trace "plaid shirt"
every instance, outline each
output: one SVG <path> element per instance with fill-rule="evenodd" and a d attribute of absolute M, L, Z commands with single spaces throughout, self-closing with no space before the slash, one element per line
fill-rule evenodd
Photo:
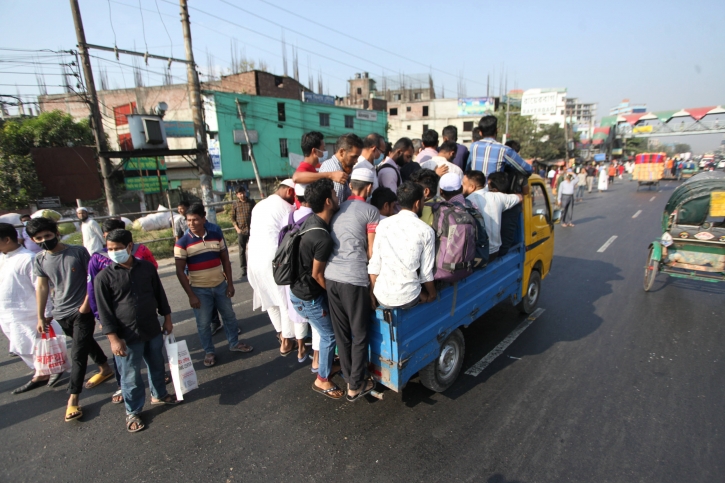
<path fill-rule="evenodd" d="M 530 175 L 533 171 L 531 166 L 522 159 L 513 149 L 498 142 L 492 138 L 485 138 L 481 140 L 473 143 L 469 151 L 470 153 L 468 158 L 467 169 L 482 171 L 487 178 L 491 173 L 503 171 L 504 164 L 508 164 L 520 173 L 526 176 Z"/>
<path fill-rule="evenodd" d="M 241 234 L 245 235 L 249 235 L 249 228 L 251 220 L 251 214 L 255 204 L 255 200 L 248 199 L 244 202 L 237 200 L 233 202 L 231 216 L 233 223 L 241 229 Z"/>

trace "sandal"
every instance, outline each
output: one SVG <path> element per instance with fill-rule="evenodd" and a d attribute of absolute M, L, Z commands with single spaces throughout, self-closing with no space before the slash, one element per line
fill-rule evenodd
<path fill-rule="evenodd" d="M 124 402 L 124 399 L 122 394 L 122 390 L 118 389 L 112 396 L 112 403 L 115 404 L 119 404 Z"/>
<path fill-rule="evenodd" d="M 110 372 L 107 374 L 103 374 L 100 372 L 92 376 L 86 383 L 84 387 L 87 389 L 91 389 L 99 385 L 110 378 L 114 376 L 114 372 Z"/>
<path fill-rule="evenodd" d="M 296 341 L 292 344 L 292 346 L 289 350 L 284 352 L 282 351 L 280 351 L 280 355 L 283 356 L 287 356 L 293 352 L 298 350 L 298 345 Z"/>
<path fill-rule="evenodd" d="M 209 353 L 211 354 L 206 354 L 203 362 L 204 366 L 209 367 L 211 367 L 215 365 L 217 361 L 214 353 Z"/>
<path fill-rule="evenodd" d="M 253 347 L 244 343 L 240 341 L 234 346 L 230 347 L 230 351 L 248 353 L 253 351 Z"/>
<path fill-rule="evenodd" d="M 333 385 L 333 387 L 328 389 L 320 389 L 313 381 L 312 385 L 312 389 L 316 392 L 332 399 L 338 400 L 343 398 L 342 390 L 336 385 Z M 331 394 L 336 391 L 340 391 L 340 396 L 335 396 Z"/>
<path fill-rule="evenodd" d="M 81 418 L 83 414 L 81 406 L 67 406 L 65 418 L 65 422 L 69 422 Z"/>
<path fill-rule="evenodd" d="M 126 416 L 126 427 L 128 432 L 133 433 L 143 430 L 145 426 L 140 417 L 136 414 L 131 414 Z M 130 427 L 135 424 L 137 426 L 133 429 Z"/>
<path fill-rule="evenodd" d="M 156 406 L 161 405 L 174 405 L 180 402 L 174 395 L 168 394 L 161 399 L 155 400 L 152 397 L 151 404 L 152 405 Z"/>
<path fill-rule="evenodd" d="M 360 399 L 371 392 L 375 389 L 375 381 L 371 378 L 369 378 L 364 381 L 364 387 L 360 391 L 360 392 L 353 396 L 350 396 L 349 394 L 345 395 L 348 402 L 354 402 Z M 368 389 L 368 383 L 371 383 L 370 387 Z"/>
<path fill-rule="evenodd" d="M 47 385 L 47 380 L 34 380 L 32 379 L 22 386 L 19 387 L 12 391 L 11 394 L 20 394 L 44 385 Z"/>

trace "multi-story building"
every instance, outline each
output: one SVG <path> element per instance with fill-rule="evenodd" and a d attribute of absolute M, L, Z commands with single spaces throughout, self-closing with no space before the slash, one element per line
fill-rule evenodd
<path fill-rule="evenodd" d="M 565 108 L 566 121 L 571 128 L 573 132 L 579 133 L 579 140 L 591 139 L 596 117 L 597 103 L 582 103 L 576 98 L 567 98 Z"/>
<path fill-rule="evenodd" d="M 637 104 L 631 103 L 629 99 L 625 99 L 618 105 L 610 109 L 610 116 L 625 115 L 640 113 L 646 113 L 647 111 L 646 104 Z"/>
<path fill-rule="evenodd" d="M 535 88 L 524 91 L 521 101 L 521 115 L 530 116 L 539 124 L 553 124 L 557 123 L 563 127 L 565 120 L 566 100 L 567 88 L 555 88 L 547 89 Z"/>
<path fill-rule="evenodd" d="M 365 109 L 379 111 L 386 111 L 387 107 L 386 100 L 379 96 L 376 80 L 370 77 L 368 72 L 356 73 L 354 78 L 348 80 L 349 94 L 344 98 L 334 100 L 336 105 L 350 107 L 358 109 Z"/>
<path fill-rule="evenodd" d="M 257 190 L 250 153 L 254 155 L 261 178 L 267 180 L 267 194 L 277 179 L 290 177 L 302 159 L 301 140 L 304 133 L 315 130 L 322 132 L 325 137 L 326 149 L 330 156 L 334 153 L 337 140 L 343 134 L 353 132 L 362 137 L 374 132 L 385 136 L 387 117 L 386 112 L 381 112 L 307 102 L 296 99 L 290 99 L 244 95 L 226 92 L 206 91 L 204 95 L 205 118 L 208 125 L 211 146 L 218 146 L 219 164 L 219 173 L 225 189 L 240 184 L 247 185 L 254 194 Z M 237 111 L 238 100 L 247 124 L 249 143 L 244 133 L 242 124 Z M 252 153 L 248 147 L 251 142 Z"/>

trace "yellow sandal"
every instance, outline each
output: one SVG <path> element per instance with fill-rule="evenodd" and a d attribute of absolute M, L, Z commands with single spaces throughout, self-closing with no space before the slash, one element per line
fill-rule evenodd
<path fill-rule="evenodd" d="M 113 371 L 108 374 L 104 375 L 99 372 L 92 376 L 86 383 L 84 387 L 87 389 L 91 389 L 99 385 L 108 379 L 114 376 Z"/>
<path fill-rule="evenodd" d="M 82 406 L 67 406 L 65 418 L 65 422 L 69 422 L 81 418 L 83 415 Z"/>

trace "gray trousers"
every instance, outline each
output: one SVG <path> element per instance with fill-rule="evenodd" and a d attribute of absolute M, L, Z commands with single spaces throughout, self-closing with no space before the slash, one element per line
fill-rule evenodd
<path fill-rule="evenodd" d="M 574 208 L 574 195 L 561 195 L 562 215 L 562 224 L 568 224 L 572 223 L 573 214 Z"/>

